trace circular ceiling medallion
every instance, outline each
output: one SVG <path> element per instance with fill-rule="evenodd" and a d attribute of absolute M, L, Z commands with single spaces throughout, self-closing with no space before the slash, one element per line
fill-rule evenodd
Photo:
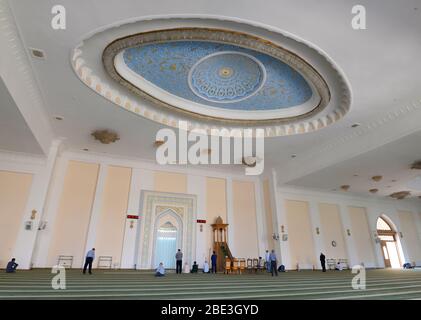
<path fill-rule="evenodd" d="M 72 66 L 80 79 L 99 94 L 123 108 L 164 125 L 179 127 L 179 120 L 187 121 L 187 130 L 202 129 L 211 134 L 212 129 L 264 128 L 265 136 L 280 136 L 314 131 L 336 122 L 346 114 L 350 107 L 351 95 L 348 82 L 338 67 L 319 49 L 297 38 L 269 28 L 226 19 L 194 18 L 182 18 L 178 17 L 134 22 L 118 25 L 93 34 L 74 50 L 72 57 Z M 98 61 L 98 49 L 103 46 L 102 61 Z"/>
<path fill-rule="evenodd" d="M 252 56 L 238 52 L 231 52 L 223 51 L 206 56 L 198 61 L 190 70 L 188 77 L 189 85 L 192 91 L 201 98 L 210 101 L 220 103 L 225 103 L 236 102 L 247 99 L 258 92 L 265 82 L 266 78 L 266 72 L 262 63 Z"/>

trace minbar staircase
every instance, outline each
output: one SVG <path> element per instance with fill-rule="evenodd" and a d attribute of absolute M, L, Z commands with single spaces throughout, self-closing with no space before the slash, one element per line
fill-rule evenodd
<path fill-rule="evenodd" d="M 215 224 L 212 224 L 213 232 L 213 237 L 214 241 L 213 248 L 217 256 L 217 272 L 221 272 L 225 270 L 225 262 L 227 258 L 233 262 L 234 258 L 231 252 L 227 243 L 227 230 L 228 224 L 224 224 L 222 218 L 218 217 L 216 220 Z"/>

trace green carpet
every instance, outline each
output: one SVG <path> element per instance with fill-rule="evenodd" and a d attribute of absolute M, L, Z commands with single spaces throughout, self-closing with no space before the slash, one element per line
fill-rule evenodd
<path fill-rule="evenodd" d="M 278 277 L 273 277 L 265 272 L 239 275 L 209 274 L 182 274 L 168 273 L 165 277 L 155 278 L 152 272 L 123 270 L 95 270 L 93 275 L 83 275 L 79 270 L 66 270 L 66 290 L 54 290 L 51 286 L 51 281 L 56 274 L 52 274 L 50 270 L 44 269 L 28 271 L 19 271 L 14 274 L 7 274 L 2 270 L 0 274 L 0 299 L 154 299 L 190 299 L 194 300 L 205 299 L 344 299 L 421 299 L 421 269 L 403 270 L 366 270 L 366 290 L 353 290 L 351 284 L 351 280 L 355 275 L 348 271 L 329 271 L 325 273 L 318 271 L 308 271 L 280 273 Z"/>

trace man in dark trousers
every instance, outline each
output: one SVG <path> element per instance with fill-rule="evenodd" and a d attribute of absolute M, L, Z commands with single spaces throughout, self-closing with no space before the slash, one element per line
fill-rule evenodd
<path fill-rule="evenodd" d="M 269 258 L 270 259 L 271 267 L 271 272 L 273 277 L 274 273 L 274 271 L 277 277 L 278 275 L 277 264 L 277 260 L 275 252 L 275 250 L 272 250 L 272 251 Z"/>
<path fill-rule="evenodd" d="M 182 259 L 183 255 L 180 249 L 179 248 L 175 256 L 176 260 L 176 271 L 177 275 L 179 272 L 181 275 L 182 271 Z"/>
<path fill-rule="evenodd" d="M 15 258 L 11 258 L 13 259 L 9 262 L 8 263 L 6 269 L 6 273 L 13 273 L 15 272 L 18 265 L 15 261 Z"/>
<path fill-rule="evenodd" d="M 323 272 L 326 272 L 325 261 L 325 256 L 322 252 L 320 255 L 320 260 Z"/>
<path fill-rule="evenodd" d="M 217 273 L 217 256 L 214 250 L 213 253 L 211 257 L 212 271 L 212 273 Z"/>
<path fill-rule="evenodd" d="M 88 267 L 89 265 L 89 274 L 92 274 L 92 264 L 95 257 L 95 248 L 91 248 L 93 249 L 89 250 L 86 256 L 85 262 L 83 270 L 83 274 L 86 274 L 86 270 Z"/>

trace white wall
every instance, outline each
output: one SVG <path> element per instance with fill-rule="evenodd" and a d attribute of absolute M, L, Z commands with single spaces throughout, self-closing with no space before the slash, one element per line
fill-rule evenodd
<path fill-rule="evenodd" d="M 346 194 L 330 193 L 291 187 L 277 187 L 277 198 L 281 201 L 280 206 L 284 207 L 287 201 L 302 201 L 307 203 L 310 209 L 311 231 L 313 239 L 319 239 L 314 241 L 314 249 L 317 257 L 322 252 L 336 252 L 333 248 L 328 247 L 331 242 L 331 237 L 343 237 L 346 246 L 341 249 L 340 255 L 345 255 L 352 266 L 364 262 L 367 267 L 385 267 L 380 247 L 375 241 L 376 224 L 378 216 L 385 216 L 392 221 L 398 233 L 403 232 L 403 238 L 397 238 L 398 247 L 407 262 L 417 261 L 417 265 L 421 265 L 420 257 L 421 239 L 421 223 L 420 206 L 415 199 L 403 201 L 373 197 L 360 197 Z M 321 221 L 321 210 L 326 210 L 325 203 L 338 208 L 333 210 L 339 210 L 340 221 L 331 221 L 326 217 Z M 283 251 L 282 256 L 287 267 L 294 268 L 295 265 L 288 249 Z M 356 207 L 364 211 L 364 217 L 356 218 L 351 214 L 355 214 Z M 364 252 L 361 252 L 361 237 L 366 239 Z M 362 230 L 355 230 L 356 225 L 363 226 L 365 222 L 367 227 Z M 288 222 L 284 220 L 284 226 L 288 231 Z M 326 225 L 330 231 L 325 234 Z M 286 208 L 278 208 L 281 213 Z M 413 227 L 409 226 L 413 220 Z M 319 227 L 319 234 L 315 231 Z M 320 268 L 320 262 L 317 267 Z"/>

